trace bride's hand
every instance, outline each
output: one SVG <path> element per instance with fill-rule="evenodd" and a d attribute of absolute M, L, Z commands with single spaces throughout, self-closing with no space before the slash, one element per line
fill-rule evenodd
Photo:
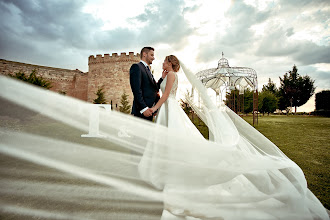
<path fill-rule="evenodd" d="M 153 113 L 157 110 L 153 107 L 151 108 L 152 112 Z"/>

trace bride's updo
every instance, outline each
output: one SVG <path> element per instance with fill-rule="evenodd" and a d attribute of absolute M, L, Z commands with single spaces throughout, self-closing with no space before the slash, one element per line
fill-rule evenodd
<path fill-rule="evenodd" d="M 170 55 L 166 57 L 166 60 L 172 64 L 172 67 L 174 71 L 175 72 L 179 71 L 180 67 L 180 63 L 177 57 L 173 55 Z"/>

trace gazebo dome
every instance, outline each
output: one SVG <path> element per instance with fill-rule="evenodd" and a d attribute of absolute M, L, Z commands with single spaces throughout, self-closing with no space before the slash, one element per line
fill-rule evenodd
<path fill-rule="evenodd" d="M 224 54 L 222 51 L 222 57 L 218 62 L 218 67 L 219 69 L 223 67 L 229 67 L 229 64 L 227 59 L 225 57 L 224 59 Z"/>
<path fill-rule="evenodd" d="M 242 92 L 248 87 L 253 90 L 257 90 L 257 74 L 255 70 L 251 68 L 245 67 L 230 67 L 227 59 L 225 58 L 222 52 L 222 58 L 218 62 L 218 67 L 205 70 L 198 72 L 196 75 L 197 78 L 202 81 L 202 82 L 206 88 L 211 88 L 218 94 L 227 92 L 233 90 L 238 89 Z M 227 91 L 222 91 L 225 90 Z"/>
<path fill-rule="evenodd" d="M 225 67 L 229 67 L 229 64 L 227 59 L 225 58 L 221 58 L 218 62 L 218 68 Z"/>

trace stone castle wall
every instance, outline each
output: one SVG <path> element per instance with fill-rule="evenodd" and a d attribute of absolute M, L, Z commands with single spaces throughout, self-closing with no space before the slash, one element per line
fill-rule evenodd
<path fill-rule="evenodd" d="M 112 103 L 114 108 L 119 108 L 122 94 L 125 92 L 128 96 L 131 105 L 133 101 L 133 95 L 131 91 L 129 80 L 129 70 L 131 65 L 140 61 L 140 55 L 129 51 L 129 54 L 123 53 L 120 54 L 114 53 L 110 56 L 109 54 L 99 55 L 94 56 L 92 55 L 88 58 L 89 72 L 84 73 L 79 70 L 72 70 L 35 65 L 11 61 L 0 59 L 0 74 L 4 75 L 13 74 L 20 71 L 28 75 L 34 70 L 36 70 L 38 76 L 41 76 L 52 83 L 52 87 L 50 90 L 57 92 L 64 92 L 68 95 L 85 101 L 92 102 L 97 98 L 96 92 L 99 88 L 103 88 L 105 98 L 107 103 Z"/>
<path fill-rule="evenodd" d="M 42 66 L 23 63 L 11 61 L 0 59 L 0 74 L 5 75 L 14 74 L 20 71 L 28 75 L 34 70 L 36 70 L 38 76 L 41 76 L 51 82 L 52 86 L 51 91 L 60 92 L 64 92 L 68 95 L 82 100 L 87 100 L 88 78 L 88 74 L 84 73 L 79 70 L 72 70 Z"/>
<path fill-rule="evenodd" d="M 88 62 L 89 67 L 88 82 L 88 101 L 91 102 L 97 97 L 96 93 L 99 88 L 103 88 L 106 100 L 109 104 L 112 100 L 113 108 L 119 107 L 121 104 L 121 97 L 124 92 L 128 95 L 129 102 L 132 104 L 133 100 L 133 95 L 131 91 L 129 79 L 129 72 L 131 65 L 140 61 L 140 55 L 138 54 L 134 55 L 133 51 L 128 53 L 130 54 L 122 53 L 119 55 L 115 52 L 110 56 L 109 54 L 99 55 L 95 57 L 91 55 Z"/>

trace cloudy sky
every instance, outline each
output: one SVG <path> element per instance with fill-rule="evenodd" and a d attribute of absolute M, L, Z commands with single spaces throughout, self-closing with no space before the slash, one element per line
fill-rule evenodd
<path fill-rule="evenodd" d="M 221 52 L 228 59 L 230 66 L 249 67 L 257 71 L 260 89 L 271 78 L 279 87 L 279 79 L 296 64 L 300 75 L 308 75 L 315 80 L 316 92 L 330 88 L 330 0 L 190 0 L 122 0 L 118 1 L 100 0 L 0 0 L 0 58 L 15 61 L 61 68 L 78 69 L 88 72 L 88 55 L 110 53 L 133 52 L 138 53 L 143 46 L 153 46 L 156 50 L 156 59 L 153 65 L 156 75 L 161 73 L 161 64 L 166 55 L 175 54 L 196 72 L 205 69 L 217 67 L 218 60 L 222 57 Z M 314 97 L 307 104 L 299 108 L 300 111 L 312 111 L 314 107 Z"/>

